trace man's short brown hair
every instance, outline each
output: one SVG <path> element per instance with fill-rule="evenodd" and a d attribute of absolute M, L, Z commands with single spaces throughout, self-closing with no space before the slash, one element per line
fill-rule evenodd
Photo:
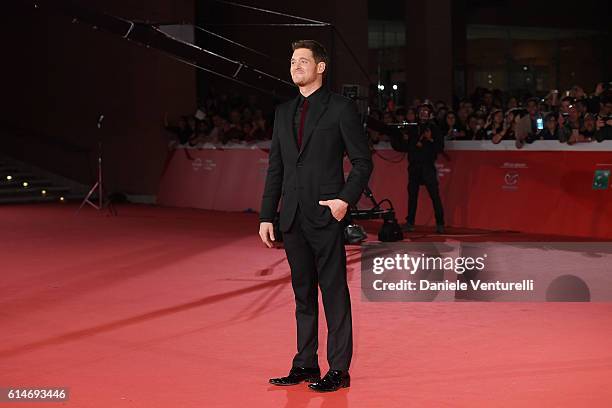
<path fill-rule="evenodd" d="M 326 50 L 324 46 L 318 42 L 313 40 L 297 40 L 292 43 L 292 50 L 294 51 L 297 49 L 303 48 L 311 50 L 313 54 L 314 59 L 317 64 L 320 62 L 325 62 L 326 66 L 325 72 L 327 72 L 327 66 L 329 63 L 329 58 Z"/>

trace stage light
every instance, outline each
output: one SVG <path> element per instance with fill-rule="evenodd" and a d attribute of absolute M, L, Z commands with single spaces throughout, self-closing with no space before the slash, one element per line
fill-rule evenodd
<path fill-rule="evenodd" d="M 393 90 L 397 90 L 398 88 L 399 87 L 395 84 L 392 86 Z"/>
<path fill-rule="evenodd" d="M 384 85 L 380 84 L 379 83 L 378 88 L 380 91 L 384 91 L 385 88 Z"/>
<path fill-rule="evenodd" d="M 25 182 L 22 182 L 22 185 L 25 189 L 26 188 L 30 185 L 29 184 L 27 181 L 23 181 Z"/>
<path fill-rule="evenodd" d="M 6 175 L 6 180 L 10 180 L 9 181 L 13 179 L 14 178 L 10 175 L 8 175 L 7 177 Z"/>
<path fill-rule="evenodd" d="M 41 189 L 41 193 L 43 196 L 47 194 L 47 191 L 43 189 L 42 191 Z"/>
<path fill-rule="evenodd" d="M 523 66 L 523 70 L 526 71 L 528 70 L 528 66 Z"/>
<path fill-rule="evenodd" d="M 60 198 L 61 203 L 62 202 L 66 201 L 65 200 L 65 199 L 62 195 Z"/>

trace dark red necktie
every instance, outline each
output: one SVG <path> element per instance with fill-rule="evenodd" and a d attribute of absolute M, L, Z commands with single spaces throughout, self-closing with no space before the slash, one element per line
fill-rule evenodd
<path fill-rule="evenodd" d="M 307 99 L 305 99 L 302 107 L 300 119 L 300 123 L 298 131 L 297 141 L 298 149 L 301 150 L 301 148 L 303 137 L 303 132 L 305 120 L 308 108 L 309 103 Z"/>

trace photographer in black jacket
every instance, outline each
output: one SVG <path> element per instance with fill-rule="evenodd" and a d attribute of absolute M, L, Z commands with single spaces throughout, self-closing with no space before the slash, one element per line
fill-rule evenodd
<path fill-rule="evenodd" d="M 432 201 L 436 220 L 436 231 L 444 234 L 444 218 L 442 205 L 439 193 L 437 174 L 435 163 L 438 154 L 444 150 L 444 141 L 440 131 L 433 121 L 433 107 L 429 104 L 421 104 L 418 109 L 417 123 L 411 124 L 405 128 L 402 135 L 394 135 L 391 139 L 392 146 L 396 151 L 407 152 L 409 164 L 408 169 L 408 210 L 407 221 L 404 229 L 408 231 L 414 231 L 414 227 L 420 186 L 425 185 Z"/>

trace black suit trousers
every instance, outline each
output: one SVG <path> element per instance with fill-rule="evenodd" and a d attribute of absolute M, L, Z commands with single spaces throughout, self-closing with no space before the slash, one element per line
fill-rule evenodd
<path fill-rule="evenodd" d="M 291 269 L 291 280 L 296 302 L 297 352 L 293 360 L 293 367 L 318 368 L 318 286 L 321 290 L 324 310 L 328 328 L 327 354 L 330 370 L 348 370 L 352 356 L 352 325 L 351 306 L 346 273 L 346 254 L 344 246 L 344 223 L 333 220 L 327 226 L 317 228 L 310 226 L 298 206 L 294 220 L 289 230 L 283 234 L 284 246 Z"/>
<path fill-rule="evenodd" d="M 406 218 L 408 224 L 414 225 L 416 216 L 418 198 L 420 186 L 424 184 L 430 196 L 434 210 L 435 217 L 437 225 L 444 225 L 444 216 L 442 204 L 440 196 L 437 175 L 437 171 L 434 164 L 420 164 L 414 164 L 409 166 L 408 185 L 408 214 Z"/>

